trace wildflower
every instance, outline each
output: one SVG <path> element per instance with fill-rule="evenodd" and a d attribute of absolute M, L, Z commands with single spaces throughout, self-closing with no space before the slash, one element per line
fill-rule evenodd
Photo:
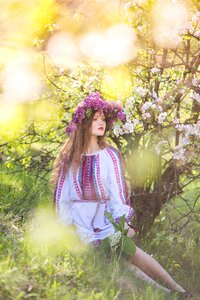
<path fill-rule="evenodd" d="M 111 247 L 111 251 L 115 251 L 119 246 L 120 238 L 121 240 L 122 235 L 121 231 L 118 231 L 108 236 L 109 242 Z"/>

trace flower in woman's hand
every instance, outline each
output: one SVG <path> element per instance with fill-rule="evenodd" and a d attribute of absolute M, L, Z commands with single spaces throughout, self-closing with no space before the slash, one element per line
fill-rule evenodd
<path fill-rule="evenodd" d="M 122 235 L 121 231 L 118 231 L 108 236 L 109 241 L 112 253 L 113 252 L 119 247 L 119 245 Z"/>

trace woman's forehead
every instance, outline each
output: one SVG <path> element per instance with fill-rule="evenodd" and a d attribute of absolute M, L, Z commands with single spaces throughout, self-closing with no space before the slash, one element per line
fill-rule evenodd
<path fill-rule="evenodd" d="M 105 116 L 104 112 L 102 111 L 98 111 L 93 115 L 96 117 L 101 116 Z"/>

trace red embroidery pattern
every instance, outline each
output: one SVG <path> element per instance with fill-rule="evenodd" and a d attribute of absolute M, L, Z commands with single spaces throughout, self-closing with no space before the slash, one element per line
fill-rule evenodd
<path fill-rule="evenodd" d="M 74 171 L 72 171 L 73 175 L 73 178 L 75 189 L 80 199 L 82 199 L 82 195 L 78 185 L 76 175 Z"/>
<path fill-rule="evenodd" d="M 73 201 L 75 203 L 82 203 L 87 202 L 91 203 L 89 202 L 96 203 L 108 203 L 106 202 L 110 200 L 110 197 L 107 197 L 107 198 L 99 200 L 100 199 L 80 199 L 82 200 L 77 199 L 73 199 L 70 201 Z"/>
<path fill-rule="evenodd" d="M 59 203 L 61 195 L 62 190 L 66 175 L 63 171 L 61 177 L 59 184 L 59 186 L 57 194 L 57 198 L 56 205 L 57 209 L 59 209 Z"/>
<path fill-rule="evenodd" d="M 117 185 L 118 183 L 120 197 L 123 204 L 125 203 L 124 198 L 122 192 L 122 188 L 120 180 L 120 176 L 118 166 L 117 161 L 114 155 L 112 150 L 109 148 L 106 149 L 109 154 L 110 155 L 114 165 L 114 170 L 116 177 Z"/>
<path fill-rule="evenodd" d="M 127 184 L 125 178 L 124 179 L 125 192 L 126 198 L 126 204 L 130 206 L 130 198 Z M 123 161 L 121 154 L 119 153 L 120 160 L 121 162 L 122 169 L 123 175 L 125 173 Z"/>
<path fill-rule="evenodd" d="M 135 213 L 134 209 L 130 207 L 127 217 L 125 219 L 126 221 L 130 221 L 133 217 L 133 215 L 134 217 L 136 213 Z"/>
<path fill-rule="evenodd" d="M 97 166 L 97 179 L 101 193 L 102 199 L 105 199 L 106 198 L 104 190 L 100 177 L 100 164 L 99 153 L 96 158 Z"/>

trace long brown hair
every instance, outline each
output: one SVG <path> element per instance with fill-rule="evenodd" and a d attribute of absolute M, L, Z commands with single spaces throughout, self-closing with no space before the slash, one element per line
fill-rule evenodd
<path fill-rule="evenodd" d="M 66 141 L 61 148 L 54 162 L 51 177 L 51 182 L 55 185 L 57 184 L 59 176 L 62 168 L 66 174 L 71 166 L 74 171 L 77 171 L 79 164 L 81 160 L 81 154 L 86 154 L 87 148 L 89 144 L 91 137 L 91 131 L 93 118 L 96 112 L 97 111 L 92 111 L 92 112 L 89 118 L 84 118 L 81 123 L 79 123 L 76 130 L 70 134 L 69 138 Z M 109 144 L 105 140 L 105 136 L 98 136 L 98 142 L 100 149 L 104 148 Z"/>

